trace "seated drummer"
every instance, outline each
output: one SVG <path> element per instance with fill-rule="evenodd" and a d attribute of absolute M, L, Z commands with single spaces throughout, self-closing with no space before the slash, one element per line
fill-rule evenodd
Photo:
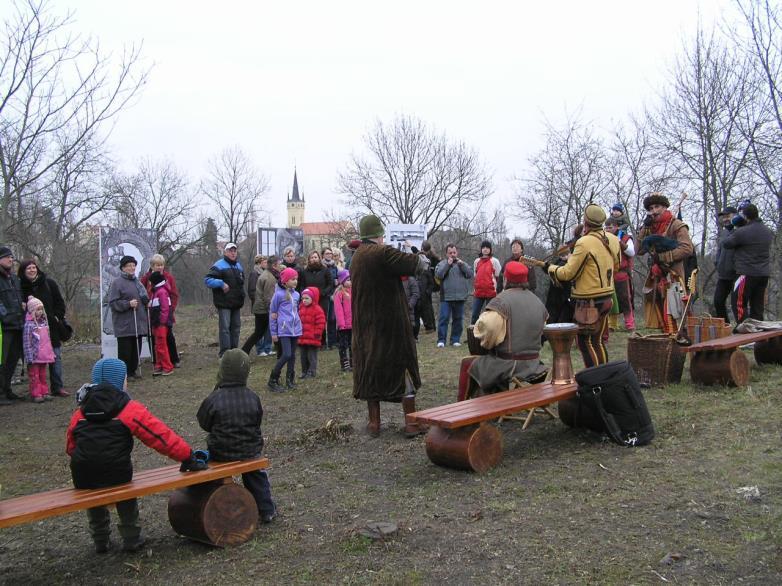
<path fill-rule="evenodd" d="M 548 370 L 539 359 L 542 333 L 548 314 L 542 302 L 528 288 L 528 267 L 517 261 L 507 262 L 504 275 L 505 288 L 499 295 L 490 301 L 476 323 L 473 332 L 475 337 L 480 340 L 481 346 L 489 350 L 489 354 L 477 357 L 470 367 L 469 374 L 485 394 L 508 390 L 514 377 L 522 381 L 535 381 L 543 378 Z"/>

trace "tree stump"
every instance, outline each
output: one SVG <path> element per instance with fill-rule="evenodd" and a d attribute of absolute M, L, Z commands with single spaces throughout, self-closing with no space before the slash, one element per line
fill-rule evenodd
<path fill-rule="evenodd" d="M 735 348 L 726 350 L 710 350 L 697 352 L 692 356 L 690 364 L 691 377 L 693 382 L 708 385 L 746 386 L 750 379 L 750 364 L 748 359 L 741 350 Z"/>
<path fill-rule="evenodd" d="M 494 467 L 501 461 L 503 454 L 503 440 L 501 431 L 493 425 L 485 423 L 454 429 L 446 429 L 438 427 L 431 427 L 426 437 L 426 449 L 427 455 L 432 463 L 451 468 L 480 472 L 484 472 Z"/>
<path fill-rule="evenodd" d="M 754 349 L 754 356 L 757 364 L 782 364 L 782 337 L 777 337 L 766 340 L 755 342 Z"/>
<path fill-rule="evenodd" d="M 195 485 L 176 490 L 169 498 L 168 507 L 169 520 L 175 532 L 194 540 L 221 547 L 236 545 L 246 542 L 254 533 L 258 522 L 258 510 L 255 500 L 249 491 L 228 479 L 227 483 L 221 481 Z"/>

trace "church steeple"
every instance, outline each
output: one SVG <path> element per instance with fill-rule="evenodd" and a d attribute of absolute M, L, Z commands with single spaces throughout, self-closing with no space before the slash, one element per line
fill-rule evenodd
<path fill-rule="evenodd" d="M 305 203 L 303 197 L 303 193 L 300 197 L 297 176 L 297 171 L 294 166 L 294 173 L 292 194 L 289 194 L 287 201 L 288 223 L 288 228 L 298 227 L 304 220 Z"/>

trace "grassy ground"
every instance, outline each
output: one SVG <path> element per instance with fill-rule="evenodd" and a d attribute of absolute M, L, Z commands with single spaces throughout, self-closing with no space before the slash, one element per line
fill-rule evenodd
<path fill-rule="evenodd" d="M 403 418 L 399 405 L 383 404 L 383 434 L 375 440 L 364 434 L 366 407 L 352 399 L 350 376 L 339 373 L 337 351 L 321 352 L 319 378 L 288 394 L 271 394 L 264 390 L 272 359 L 255 358 L 250 382 L 264 401 L 266 452 L 272 462 L 271 481 L 281 516 L 241 547 L 217 550 L 176 536 L 167 522 L 165 494 L 141 499 L 141 518 L 149 545 L 139 554 L 94 555 L 83 512 L 0 531 L 0 582 L 11 584 L 189 583 L 338 584 L 519 584 L 776 583 L 782 578 L 782 467 L 780 463 L 781 367 L 754 367 L 749 388 L 710 388 L 681 384 L 645 392 L 659 434 L 651 446 L 629 450 L 541 418 L 523 433 L 518 422 L 504 422 L 505 456 L 500 466 L 481 476 L 432 466 L 425 456 L 423 438 L 405 439 L 399 431 Z M 74 402 L 69 398 L 39 405 L 28 402 L 0 409 L 0 480 L 3 498 L 69 485 L 68 458 L 63 454 L 64 433 Z M 143 381 L 131 385 L 130 393 L 197 446 L 205 446 L 194 412 L 212 387 L 216 370 L 216 317 L 204 308 L 183 308 L 177 330 L 185 364 L 173 377 L 153 379 L 146 364 Z M 436 349 L 433 336 L 423 336 L 418 350 L 424 383 L 418 405 L 423 408 L 455 401 L 458 363 L 467 347 Z M 94 346 L 73 346 L 65 350 L 66 384 L 73 389 L 84 381 L 100 350 Z M 384 541 L 372 541 L 358 533 L 370 521 L 395 522 L 400 531 Z M 163 465 L 164 458 L 139 445 L 133 454 L 137 470 Z M 625 357 L 626 336 L 615 334 L 609 347 L 612 360 Z M 757 485 L 761 498 L 747 501 L 736 489 Z M 582 363 L 573 352 L 574 367 Z"/>

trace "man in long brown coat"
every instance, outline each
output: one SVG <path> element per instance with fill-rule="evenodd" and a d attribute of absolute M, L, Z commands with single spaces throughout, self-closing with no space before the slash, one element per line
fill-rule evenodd
<path fill-rule="evenodd" d="M 352 258 L 350 269 L 352 285 L 352 345 L 354 361 L 353 378 L 354 398 L 367 401 L 369 415 L 368 432 L 375 437 L 380 432 L 380 401 L 402 402 L 404 413 L 415 412 L 415 391 L 421 386 L 416 347 L 401 278 L 415 275 L 423 270 L 423 264 L 417 255 L 405 253 L 383 244 L 384 228 L 377 216 L 367 215 L 359 223 L 361 243 Z M 416 424 L 406 424 L 405 432 L 412 435 L 421 431 Z"/>
<path fill-rule="evenodd" d="M 667 197 L 655 192 L 643 199 L 643 205 L 648 214 L 637 240 L 642 243 L 639 255 L 652 253 L 652 263 L 644 288 L 644 315 L 646 328 L 658 328 L 668 334 L 676 333 L 678 326 L 676 322 L 681 316 L 683 302 L 682 298 L 686 293 L 685 272 L 684 261 L 692 254 L 694 250 L 687 225 L 677 218 L 669 211 L 670 203 Z M 651 250 L 644 244 L 644 238 L 653 235 L 658 235 L 676 242 L 675 249 L 662 252 Z"/>

